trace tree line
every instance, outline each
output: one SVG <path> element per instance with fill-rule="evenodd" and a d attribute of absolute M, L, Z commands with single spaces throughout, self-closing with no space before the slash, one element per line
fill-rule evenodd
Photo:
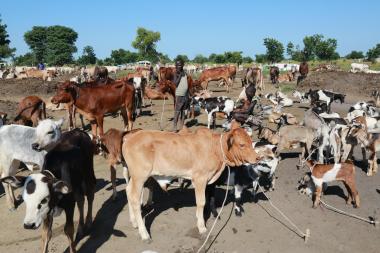
<path fill-rule="evenodd" d="M 103 59 L 98 59 L 92 46 L 88 45 L 83 48 L 81 56 L 76 60 L 72 55 L 78 51 L 75 45 L 78 35 L 72 28 L 57 25 L 55 26 L 33 26 L 30 31 L 25 32 L 24 37 L 25 42 L 29 46 L 30 52 L 16 57 L 15 54 L 16 49 L 11 47 L 7 27 L 0 17 L 0 61 L 11 57 L 15 65 L 36 65 L 39 63 L 45 63 L 52 66 L 68 64 L 72 64 L 87 65 L 91 64 L 108 65 L 119 65 L 144 60 L 148 60 L 154 63 L 158 62 L 165 63 L 181 59 L 186 62 L 190 62 L 202 64 L 207 62 L 212 63 L 235 63 L 239 64 L 246 63 L 252 63 L 254 60 L 251 56 L 243 56 L 242 51 L 229 51 L 219 54 L 213 53 L 208 56 L 200 54 L 196 55 L 193 59 L 189 59 L 187 55 L 177 55 L 173 60 L 167 55 L 157 50 L 157 44 L 161 38 L 160 32 L 151 31 L 141 27 L 137 29 L 136 37 L 131 44 L 136 51 L 131 51 L 123 49 L 112 50 L 110 56 Z M 327 60 L 334 60 L 341 57 L 336 51 L 338 44 L 336 39 L 332 38 L 326 38 L 320 34 L 313 35 L 304 37 L 302 47 L 291 42 L 287 42 L 286 49 L 287 58 L 296 61 Z M 273 38 L 265 38 L 262 43 L 266 48 L 266 54 L 255 54 L 255 60 L 257 63 L 270 63 L 279 62 L 285 59 L 285 47 L 281 42 Z M 344 57 L 348 59 L 360 59 L 365 58 L 368 60 L 373 61 L 380 56 L 380 43 L 368 50 L 365 55 L 362 51 L 353 51 Z"/>

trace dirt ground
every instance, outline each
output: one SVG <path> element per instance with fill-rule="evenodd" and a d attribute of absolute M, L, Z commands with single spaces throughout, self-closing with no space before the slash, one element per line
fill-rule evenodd
<path fill-rule="evenodd" d="M 283 212 L 304 232 L 308 227 L 312 234 L 307 243 L 295 233 L 293 228 L 272 208 L 263 194 L 259 193 L 257 203 L 251 202 L 249 192 L 243 195 L 245 212 L 241 218 L 232 213 L 233 203 L 230 196 L 220 218 L 211 236 L 210 243 L 216 237 L 209 252 L 338 252 L 362 252 L 371 253 L 379 252 L 380 244 L 380 231 L 372 225 L 333 212 L 321 207 L 313 210 L 311 200 L 297 191 L 298 180 L 305 174 L 306 167 L 297 171 L 298 153 L 293 151 L 285 154 L 277 169 L 276 191 L 265 193 L 278 208 Z M 196 252 L 205 238 L 199 236 L 196 227 L 194 192 L 192 188 L 181 191 L 173 187 L 166 194 L 157 189 L 153 209 L 145 211 L 145 222 L 153 240 L 149 245 L 141 241 L 137 230 L 133 229 L 129 220 L 124 180 L 120 169 L 117 174 L 117 183 L 118 197 L 116 201 L 111 200 L 112 191 L 109 179 L 110 175 L 106 161 L 103 157 L 95 156 L 95 169 L 97 180 L 97 190 L 94 203 L 94 221 L 91 234 L 80 241 L 77 247 L 78 252 L 141 252 L 145 250 L 152 250 L 158 252 Z M 340 209 L 366 218 L 370 216 L 380 218 L 380 190 L 379 175 L 367 177 L 361 166 L 361 156 L 359 150 L 355 150 L 357 170 L 357 185 L 361 200 L 361 209 L 355 209 L 350 205 L 346 205 L 344 198 L 346 194 L 342 183 L 331 183 L 323 197 L 326 202 Z M 40 231 L 23 230 L 23 219 L 25 212 L 25 205 L 21 204 L 15 212 L 7 211 L 4 195 L 0 199 L 1 210 L 0 215 L 0 252 L 14 253 L 40 251 Z M 22 96 L 31 95 L 38 95 L 47 100 L 54 92 L 54 83 L 47 85 L 35 80 L 30 82 L 0 81 L 0 110 L 12 114 L 11 110 Z M 309 77 L 312 83 L 322 80 L 327 86 L 319 86 L 347 93 L 347 101 L 353 102 L 357 99 L 369 100 L 369 89 L 380 87 L 379 80 L 367 87 L 361 89 L 337 86 L 337 82 L 344 83 L 348 80 L 339 80 L 341 74 L 319 73 Z M 159 125 L 163 101 L 154 101 L 153 108 L 147 107 L 143 116 L 136 120 L 135 127 L 146 129 L 159 129 Z M 53 236 L 49 246 L 50 252 L 64 252 L 67 248 L 68 244 L 63 232 L 64 214 L 53 221 Z M 165 106 L 162 125 L 167 131 L 172 128 L 173 103 L 170 99 Z M 284 110 L 295 114 L 300 121 L 308 105 L 296 103 L 294 107 Z M 121 118 L 106 117 L 105 128 L 115 127 L 122 128 Z M 202 114 L 194 121 L 187 121 L 192 130 L 207 123 L 206 116 Z M 242 88 L 237 78 L 231 93 L 227 95 L 236 99 Z M 348 105 L 340 105 L 333 103 L 333 110 L 343 114 L 347 111 Z M 225 192 L 225 188 L 218 188 L 217 193 L 217 205 L 221 205 Z M 224 90 L 211 83 L 210 88 L 214 91 L 214 95 L 225 95 Z M 47 115 L 57 118 L 66 116 L 63 111 L 53 113 L 49 111 Z M 275 91 L 271 84 L 266 84 L 266 93 Z M 212 217 L 206 220 L 209 229 L 214 221 Z M 221 125 L 223 121 L 218 119 L 217 124 Z M 372 84 L 364 80 L 360 85 L 367 83 Z M 306 89 L 306 80 L 302 87 Z M 329 81 L 335 85 L 328 86 Z M 220 127 L 215 131 L 221 131 Z"/>

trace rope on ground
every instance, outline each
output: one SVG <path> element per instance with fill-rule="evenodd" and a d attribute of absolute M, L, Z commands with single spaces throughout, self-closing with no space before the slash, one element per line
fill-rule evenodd
<path fill-rule="evenodd" d="M 282 216 L 288 221 L 288 223 L 292 225 L 297 231 L 299 236 L 304 239 L 305 242 L 305 244 L 310 236 L 310 230 L 311 229 L 307 228 L 305 233 L 303 233 L 301 229 L 299 229 L 297 225 L 293 222 L 291 221 L 289 217 L 288 217 L 278 208 L 274 205 L 270 199 L 265 193 L 261 186 L 259 184 L 259 187 L 261 191 L 267 199 L 270 205 Z"/>
<path fill-rule="evenodd" d="M 355 218 L 374 225 L 375 226 L 380 224 L 380 222 L 373 217 L 371 218 L 373 219 L 367 219 L 354 214 L 350 214 L 350 213 L 344 211 L 330 205 L 321 200 L 319 201 L 328 209 L 333 211 L 350 217 Z"/>
<path fill-rule="evenodd" d="M 215 219 L 215 220 L 205 240 L 201 246 L 198 250 L 197 253 L 201 252 L 202 248 L 203 249 L 207 242 L 217 222 L 218 221 L 221 214 L 225 205 L 227 198 L 229 190 L 229 186 L 227 185 L 225 196 L 221 207 L 220 211 Z M 228 177 L 227 181 L 229 184 L 230 180 L 230 168 L 227 164 L 228 172 Z M 208 247 L 207 251 L 209 249 Z"/>
<path fill-rule="evenodd" d="M 162 122 L 163 116 L 165 109 L 165 105 L 166 99 L 164 99 L 163 106 L 162 105 L 162 110 L 160 118 L 159 126 L 161 131 L 163 130 L 162 126 Z"/>

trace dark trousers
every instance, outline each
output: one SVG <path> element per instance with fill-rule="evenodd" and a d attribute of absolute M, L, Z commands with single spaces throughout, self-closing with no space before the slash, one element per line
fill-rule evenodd
<path fill-rule="evenodd" d="M 173 129 L 174 131 L 181 130 L 183 126 L 185 117 L 185 110 L 187 109 L 188 105 L 188 97 L 186 96 L 176 96 L 175 105 L 175 110 L 173 122 Z M 177 129 L 177 124 L 179 120 L 179 126 Z"/>

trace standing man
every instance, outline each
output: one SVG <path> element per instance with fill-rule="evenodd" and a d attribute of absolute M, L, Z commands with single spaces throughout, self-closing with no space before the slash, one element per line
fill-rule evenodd
<path fill-rule="evenodd" d="M 175 65 L 176 69 L 176 72 L 173 80 L 176 86 L 175 99 L 175 110 L 173 122 L 173 131 L 178 131 L 182 129 L 184 123 L 185 117 L 185 110 L 187 109 L 189 98 L 188 91 L 188 87 L 187 76 L 183 69 L 184 65 L 184 63 L 182 59 L 178 59 L 180 60 L 177 60 Z M 177 124 L 179 120 L 179 126 L 177 129 Z"/>

